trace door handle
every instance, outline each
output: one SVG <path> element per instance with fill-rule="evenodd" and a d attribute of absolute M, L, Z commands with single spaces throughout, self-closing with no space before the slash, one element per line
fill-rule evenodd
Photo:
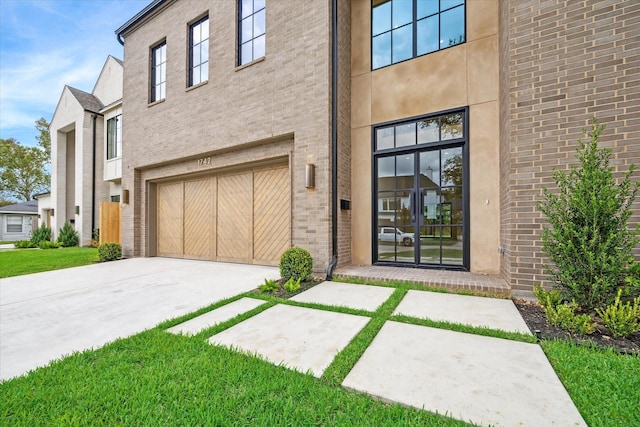
<path fill-rule="evenodd" d="M 410 208 L 411 224 L 414 225 L 416 224 L 416 213 L 417 209 L 416 196 L 415 190 L 410 191 Z"/>

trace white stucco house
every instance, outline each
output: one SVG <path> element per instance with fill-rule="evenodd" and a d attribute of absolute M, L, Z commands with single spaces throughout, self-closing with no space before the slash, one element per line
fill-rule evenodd
<path fill-rule="evenodd" d="M 68 86 L 64 87 L 60 98 L 50 123 L 51 147 L 51 195 L 42 197 L 40 211 L 45 212 L 46 216 L 41 215 L 41 222 L 50 224 L 55 239 L 58 231 L 68 220 L 78 232 L 80 246 L 88 245 L 92 237 L 93 230 L 99 228 L 99 202 L 104 201 L 120 202 L 121 193 L 121 182 L 123 64 L 121 60 L 108 56 L 91 93 Z"/>
<path fill-rule="evenodd" d="M 0 208 L 0 241 L 11 241 L 26 240 L 30 238 L 32 230 L 38 226 L 38 201 L 33 200 L 6 206 Z"/>

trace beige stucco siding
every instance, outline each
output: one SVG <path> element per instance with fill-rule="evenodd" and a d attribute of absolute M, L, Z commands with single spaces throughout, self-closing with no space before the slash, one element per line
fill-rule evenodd
<path fill-rule="evenodd" d="M 371 38 L 371 2 L 367 0 L 352 1 L 352 43 L 351 47 L 352 93 L 351 119 L 353 212 L 352 259 L 353 264 L 371 264 L 371 222 L 372 218 L 371 195 L 371 125 L 455 108 L 469 106 L 469 120 L 470 224 L 470 269 L 476 272 L 496 273 L 500 270 L 499 242 L 500 209 L 498 92 L 498 0 L 475 0 L 467 3 L 466 43 L 373 71 L 370 60 Z"/>

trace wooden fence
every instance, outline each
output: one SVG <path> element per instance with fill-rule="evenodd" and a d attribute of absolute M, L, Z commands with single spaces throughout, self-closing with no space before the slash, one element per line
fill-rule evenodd
<path fill-rule="evenodd" d="M 100 216 L 99 220 L 100 234 L 100 238 L 99 243 L 117 243 L 121 244 L 121 207 L 119 202 L 100 202 Z"/>

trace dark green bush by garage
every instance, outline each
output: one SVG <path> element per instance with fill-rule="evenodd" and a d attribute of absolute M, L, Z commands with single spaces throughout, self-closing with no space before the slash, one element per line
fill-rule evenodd
<path fill-rule="evenodd" d="M 57 241 L 61 246 L 66 247 L 70 247 L 77 246 L 79 241 L 79 237 L 77 232 L 69 222 L 67 221 L 60 230 Z"/>
<path fill-rule="evenodd" d="M 294 247 L 286 250 L 281 256 L 279 265 L 281 277 L 285 279 L 291 279 L 305 281 L 311 278 L 313 263 L 313 259 L 308 250 L 298 247 Z"/>
<path fill-rule="evenodd" d="M 111 261 L 120 259 L 122 256 L 122 248 L 120 244 L 116 243 L 104 243 L 98 246 L 98 253 L 100 261 Z"/>

